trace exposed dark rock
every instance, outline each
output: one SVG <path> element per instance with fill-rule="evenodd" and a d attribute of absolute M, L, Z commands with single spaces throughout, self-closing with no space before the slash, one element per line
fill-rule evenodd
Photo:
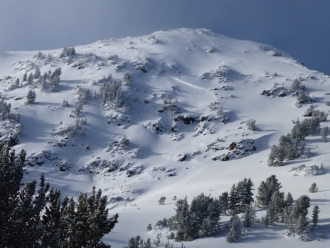
<path fill-rule="evenodd" d="M 179 154 L 178 157 L 178 161 L 182 162 L 186 160 L 187 156 L 186 154 Z"/>
<path fill-rule="evenodd" d="M 234 150 L 237 146 L 236 142 L 232 142 L 227 149 L 230 150 Z"/>

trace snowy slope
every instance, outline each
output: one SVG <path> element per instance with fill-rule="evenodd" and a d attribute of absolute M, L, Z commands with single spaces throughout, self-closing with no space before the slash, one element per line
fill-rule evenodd
<path fill-rule="evenodd" d="M 294 79 L 300 78 L 315 101 L 316 109 L 329 113 L 329 107 L 324 104 L 330 99 L 325 93 L 330 91 L 330 80 L 328 76 L 308 69 L 287 54 L 267 45 L 233 39 L 204 30 L 179 29 L 165 32 L 159 31 L 148 36 L 101 40 L 89 45 L 75 47 L 76 54 L 63 58 L 59 58 L 62 49 L 41 52 L 47 56 L 34 58 L 38 51 L 28 52 L 0 52 L 0 83 L 1 97 L 11 104 L 12 113 L 19 113 L 23 129 L 19 136 L 20 143 L 14 147 L 16 151 L 26 149 L 30 163 L 26 168 L 25 180 L 37 179 L 43 171 L 47 181 L 53 186 L 61 190 L 62 195 L 76 196 L 82 191 L 90 192 L 93 185 L 103 190 L 103 194 L 108 196 L 111 213 L 119 212 L 119 221 L 114 230 L 104 238 L 114 247 L 123 247 L 131 236 L 141 235 L 145 239 L 155 239 L 158 231 L 146 232 L 148 223 L 155 224 L 157 220 L 174 215 L 174 201 L 170 199 L 175 195 L 180 199 L 187 196 L 189 202 L 200 193 L 217 197 L 244 177 L 252 179 L 256 190 L 261 181 L 274 173 L 283 185 L 282 191 L 293 193 L 294 200 L 305 193 L 311 197 L 310 214 L 314 205 L 320 205 L 320 225 L 314 234 L 312 243 L 303 243 L 296 239 L 283 236 L 284 227 L 279 225 L 266 229 L 259 224 L 247 231 L 236 245 L 241 246 L 262 247 L 266 244 L 289 246 L 289 245 L 310 246 L 317 242 L 318 247 L 328 247 L 330 231 L 329 174 L 314 176 L 290 172 L 291 168 L 304 164 L 308 166 L 323 163 L 326 172 L 330 169 L 328 143 L 322 142 L 320 135 L 308 137 L 306 146 L 311 149 L 312 157 L 285 162 L 283 167 L 267 167 L 267 159 L 271 146 L 277 143 L 279 137 L 288 133 L 293 128 L 292 120 L 304 119 L 303 115 L 309 104 L 296 104 L 296 97 L 288 95 L 284 97 L 260 95 L 265 90 L 273 89 L 274 84 L 289 86 Z M 17 77 L 22 84 L 23 74 L 33 72 L 38 67 L 42 73 L 61 67 L 62 72 L 59 92 L 43 92 L 38 88 L 34 89 L 37 95 L 36 102 L 30 105 L 24 104 L 26 94 L 31 87 L 22 85 L 16 89 L 7 91 Z M 103 108 L 99 99 L 93 97 L 93 92 L 98 92 L 106 77 L 111 74 L 114 79 L 122 79 L 127 71 L 133 78 L 131 85 L 123 86 L 124 94 L 128 97 L 126 109 Z M 219 237 L 205 238 L 186 243 L 185 247 L 215 247 L 231 245 L 226 243 L 225 232 Z M 226 148 L 231 144 L 243 140 L 254 141 L 247 152 L 235 158 L 229 154 L 229 161 L 222 161 L 223 154 L 230 152 Z M 90 91 L 81 113 L 76 115 L 72 113 L 77 104 L 77 85 Z M 78 133 L 75 137 L 57 132 L 74 125 L 76 120 L 86 118 L 87 123 L 81 126 L 86 129 L 83 134 Z M 257 130 L 248 131 L 245 122 L 251 118 L 256 120 Z M 318 184 L 319 192 L 312 194 L 307 190 L 314 181 Z M 123 149 L 117 144 L 126 135 L 130 143 Z M 167 197 L 166 205 L 158 206 L 158 199 L 163 196 Z M 223 107 L 225 120 L 216 114 L 221 105 Z M 321 233 L 327 234 L 322 242 L 316 240 Z M 69 108 L 61 107 L 64 99 L 68 100 Z M 107 59 L 114 54 L 119 55 L 116 61 Z M 227 217 L 222 217 L 221 222 L 229 221 Z M 264 211 L 258 211 L 259 218 L 263 215 Z M 185 156 L 185 161 L 178 161 Z M 322 121 L 321 126 L 328 125 Z"/>

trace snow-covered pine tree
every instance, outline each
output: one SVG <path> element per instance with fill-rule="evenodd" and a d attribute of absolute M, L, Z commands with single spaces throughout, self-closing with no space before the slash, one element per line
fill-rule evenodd
<path fill-rule="evenodd" d="M 275 223 L 276 214 L 274 204 L 270 201 L 267 207 L 266 217 L 268 220 L 269 225 L 274 225 Z"/>
<path fill-rule="evenodd" d="M 256 197 L 258 201 L 258 204 L 262 206 L 268 206 L 268 204 L 271 199 L 273 192 L 277 191 L 282 187 L 275 175 L 272 175 L 266 179 L 266 182 L 262 181 L 258 189 L 258 194 Z"/>
<path fill-rule="evenodd" d="M 318 191 L 318 188 L 315 182 L 313 182 L 309 189 L 310 194 L 311 193 L 314 193 Z"/>
<path fill-rule="evenodd" d="M 219 198 L 220 205 L 221 209 L 221 213 L 224 214 L 226 214 L 228 209 L 229 204 L 228 193 L 229 192 L 224 192 Z"/>
<path fill-rule="evenodd" d="M 303 234 L 306 229 L 306 217 L 304 217 L 301 213 L 296 221 L 295 233 L 298 235 L 299 235 Z"/>
<path fill-rule="evenodd" d="M 284 210 L 284 221 L 286 225 L 287 233 L 291 234 L 294 233 L 294 229 L 293 225 L 294 221 L 293 216 L 293 207 L 291 206 L 286 206 Z"/>
<path fill-rule="evenodd" d="M 246 205 L 250 205 L 253 201 L 254 202 L 252 190 L 255 190 L 251 187 L 253 187 L 253 183 L 250 178 L 248 179 L 244 178 L 243 180 L 238 182 L 237 185 L 237 190 L 239 199 L 240 207 L 240 211 L 243 212 L 245 211 L 245 207 Z"/>
<path fill-rule="evenodd" d="M 36 68 L 33 77 L 34 75 L 34 79 L 36 79 L 40 78 L 41 74 L 41 72 L 39 68 Z"/>
<path fill-rule="evenodd" d="M 233 215 L 230 221 L 230 225 L 228 235 L 227 233 L 226 241 L 229 243 L 233 242 L 239 239 L 240 239 L 241 235 L 241 225 L 240 221 L 239 216 L 235 214 L 236 215 Z"/>
<path fill-rule="evenodd" d="M 329 129 L 327 125 L 325 128 L 324 126 L 321 130 L 321 132 L 322 140 L 325 142 L 327 142 L 328 129 Z"/>
<path fill-rule="evenodd" d="M 299 197 L 295 203 L 295 205 L 293 207 L 293 217 L 296 221 L 298 219 L 299 215 L 302 215 L 304 219 L 305 219 L 308 213 L 308 209 L 310 206 L 310 199 L 307 195 L 303 195 Z"/>
<path fill-rule="evenodd" d="M 166 197 L 163 196 L 159 198 L 161 199 L 158 200 L 159 205 L 164 205 L 165 203 Z"/>
<path fill-rule="evenodd" d="M 276 145 L 273 145 L 271 148 L 270 155 L 269 153 L 267 162 L 268 166 L 275 166 L 275 159 L 277 154 L 277 150 L 278 150 Z"/>
<path fill-rule="evenodd" d="M 314 206 L 312 214 L 312 219 L 313 227 L 315 228 L 317 225 L 320 211 L 318 206 L 316 206 L 318 205 Z"/>
<path fill-rule="evenodd" d="M 61 217 L 64 219 L 67 229 L 69 229 L 68 236 L 67 245 L 70 247 L 97 247 L 100 245 L 104 245 L 101 239 L 104 235 L 108 233 L 113 229 L 118 218 L 118 214 L 115 214 L 112 218 L 108 218 L 108 209 L 106 208 L 107 200 L 106 196 L 102 196 L 101 190 L 96 192 L 93 186 L 92 195 L 88 197 L 86 193 L 82 193 L 79 195 L 77 200 L 78 204 L 76 209 L 74 209 L 74 201 L 70 199 L 69 204 L 64 208 L 69 211 L 64 211 Z"/>
<path fill-rule="evenodd" d="M 270 204 L 272 204 L 274 210 L 275 220 L 277 222 L 281 220 L 282 223 L 284 220 L 283 213 L 285 205 L 284 198 L 284 192 L 274 191 L 272 195 Z"/>
<path fill-rule="evenodd" d="M 124 84 L 129 86 L 130 84 L 131 86 L 132 79 L 133 79 L 131 74 L 129 73 L 125 73 L 123 77 Z"/>
<path fill-rule="evenodd" d="M 220 106 L 217 112 L 217 114 L 219 117 L 223 117 L 224 113 L 223 108 L 224 107 Z"/>
<path fill-rule="evenodd" d="M 56 190 L 57 189 L 50 188 L 49 192 L 46 197 L 47 203 L 46 208 L 45 206 L 45 211 L 42 217 L 42 223 L 43 227 L 42 231 L 41 242 L 42 247 L 59 247 L 60 241 L 63 237 L 62 238 L 61 227 L 61 221 L 60 198 L 60 191 Z"/>
<path fill-rule="evenodd" d="M 236 185 L 234 184 L 233 184 L 229 194 L 228 201 L 228 209 L 231 211 L 232 215 L 237 214 L 240 212 L 240 206 L 239 197 Z"/>
<path fill-rule="evenodd" d="M 26 95 L 26 100 L 25 104 L 31 104 L 35 103 L 36 97 L 36 95 L 34 91 L 33 90 L 29 90 L 27 96 Z"/>
<path fill-rule="evenodd" d="M 27 80 L 27 85 L 32 86 L 34 82 L 33 83 L 34 78 L 32 73 L 30 73 Z"/>
<path fill-rule="evenodd" d="M 248 205 L 247 205 L 245 209 L 245 212 L 243 216 L 243 223 L 245 227 L 251 227 L 255 221 L 256 219 L 256 215 L 255 210 L 252 204 Z"/>
<path fill-rule="evenodd" d="M 64 99 L 62 103 L 62 107 L 66 108 L 67 107 L 69 106 L 68 101 Z"/>
<path fill-rule="evenodd" d="M 23 75 L 22 81 L 24 82 L 27 81 L 27 73 L 26 71 Z"/>

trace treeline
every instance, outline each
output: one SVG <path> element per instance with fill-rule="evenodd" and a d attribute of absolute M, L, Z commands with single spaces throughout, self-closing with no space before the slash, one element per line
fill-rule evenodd
<path fill-rule="evenodd" d="M 308 119 L 304 119 L 301 123 L 300 120 L 294 121 L 294 125 L 290 133 L 285 136 L 281 136 L 278 142 L 278 144 L 271 147 L 271 151 L 268 157 L 268 166 L 282 166 L 285 159 L 286 160 L 291 160 L 303 156 L 307 157 L 311 156 L 310 150 L 305 151 L 305 143 L 303 143 L 299 146 L 300 141 L 305 140 L 306 136 L 314 135 L 320 128 L 320 123 L 327 120 L 327 114 L 321 111 L 316 111 L 313 108 L 310 116 L 314 116 Z"/>
<path fill-rule="evenodd" d="M 21 188 L 21 181 L 23 177 L 26 152 L 23 149 L 17 156 L 12 148 L 11 150 L 6 146 L 2 146 L 0 150 L 0 239 L 1 247 L 107 247 L 111 246 L 102 242 L 101 238 L 112 230 L 117 222 L 118 214 L 110 218 L 106 204 L 107 200 L 106 196 L 102 196 L 101 190 L 97 191 L 93 188 L 92 195 L 88 197 L 86 193 L 80 193 L 76 202 L 73 198 L 64 197 L 61 203 L 61 192 L 55 189 L 45 182 L 44 175 L 41 175 L 40 182 L 38 186 L 36 181 L 28 182 Z"/>
<path fill-rule="evenodd" d="M 286 223 L 286 234 L 289 235 L 298 234 L 296 235 L 310 234 L 317 225 L 319 210 L 318 206 L 314 207 L 311 220 L 307 218 L 308 210 L 310 206 L 310 199 L 306 194 L 294 201 L 291 193 L 286 193 L 280 191 L 282 186 L 274 174 L 262 182 L 258 188 L 258 192 L 254 205 L 253 190 L 253 183 L 251 179 L 244 179 L 233 185 L 230 191 L 222 193 L 218 198 L 201 194 L 193 199 L 189 205 L 187 199 L 179 199 L 176 203 L 175 213 L 172 217 L 159 220 L 153 228 L 150 223 L 147 227 L 147 231 L 165 227 L 170 231 L 167 237 L 169 240 L 173 239 L 178 242 L 185 241 L 191 241 L 200 237 L 213 236 L 221 233 L 220 222 L 220 215 L 226 215 L 231 216 L 229 223 L 224 224 L 228 232 L 226 238 L 227 242 L 233 242 L 241 238 L 241 230 L 242 226 L 249 228 L 256 222 L 262 223 L 267 227 L 278 222 Z M 260 219 L 256 219 L 256 208 L 266 208 L 266 214 Z"/>

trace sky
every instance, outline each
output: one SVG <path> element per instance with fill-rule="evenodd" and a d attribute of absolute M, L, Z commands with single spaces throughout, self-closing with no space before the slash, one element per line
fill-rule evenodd
<path fill-rule="evenodd" d="M 98 40 L 110 37 L 117 38 L 132 36 L 146 35 L 156 31 L 182 27 L 195 28 L 207 28 L 217 33 L 244 40 L 250 40 L 271 45 L 285 51 L 301 61 L 309 68 L 321 71 L 330 75 L 330 47 L 328 43 L 330 36 L 330 0 L 313 1 L 309 0 L 278 0 L 274 1 L 266 0 L 113 0 L 23 0 L 0 0 L 0 50 L 38 50 L 58 48 L 92 43 Z"/>

